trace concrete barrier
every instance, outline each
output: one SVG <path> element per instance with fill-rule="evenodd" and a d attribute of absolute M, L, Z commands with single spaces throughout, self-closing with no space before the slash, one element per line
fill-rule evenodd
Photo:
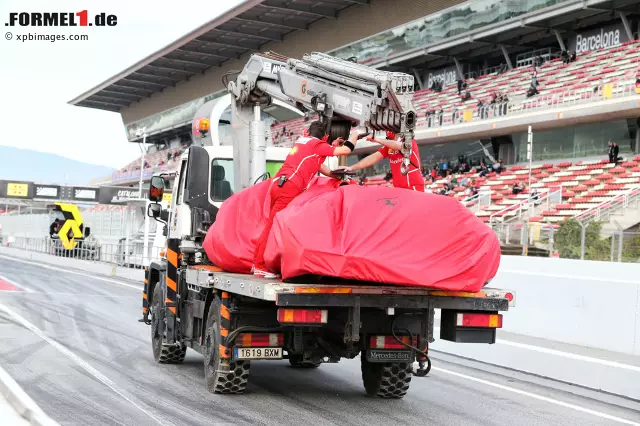
<path fill-rule="evenodd" d="M 514 256 L 503 256 L 498 274 L 491 283 L 491 287 L 513 290 L 516 294 L 516 306 L 504 315 L 504 330 L 515 333 L 584 346 L 636 355 L 640 355 L 640 264 L 632 264 Z"/>
<path fill-rule="evenodd" d="M 45 253 L 34 252 L 21 249 L 0 246 L 0 255 L 4 255 L 32 261 L 38 263 L 45 263 L 67 268 L 79 270 L 88 273 L 116 277 L 138 282 L 142 285 L 144 278 L 144 272 L 139 269 L 127 268 L 102 262 L 91 261 L 55 256 Z"/>

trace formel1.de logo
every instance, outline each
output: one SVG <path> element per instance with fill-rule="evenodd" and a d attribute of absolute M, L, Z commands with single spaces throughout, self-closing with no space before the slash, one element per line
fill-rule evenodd
<path fill-rule="evenodd" d="M 38 12 L 15 12 L 9 13 L 9 19 L 4 26 L 16 27 L 14 26 L 29 27 L 70 27 L 79 26 L 83 27 L 90 26 L 96 26 L 101 27 L 117 25 L 117 16 L 109 14 L 103 12 L 90 16 L 87 10 L 83 10 L 78 12 L 65 12 L 61 13 L 57 12 L 46 12 L 42 13 Z"/>

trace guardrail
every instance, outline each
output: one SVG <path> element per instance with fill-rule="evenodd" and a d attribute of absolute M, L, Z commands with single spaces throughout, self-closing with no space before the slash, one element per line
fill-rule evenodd
<path fill-rule="evenodd" d="M 483 206 L 487 206 L 491 204 L 491 191 L 481 191 L 474 195 L 460 201 L 464 206 L 472 210 L 470 211 L 479 212 Z"/>
<path fill-rule="evenodd" d="M 101 243 L 95 240 L 80 241 L 73 249 L 68 250 L 64 248 L 59 240 L 46 237 L 13 237 L 3 242 L 6 246 L 19 249 L 56 256 L 80 260 L 104 263 L 127 267 L 142 268 L 149 264 L 151 260 L 161 259 L 162 248 L 150 246 L 145 256 L 144 245 L 142 241 L 136 242 L 109 244 Z"/>
<path fill-rule="evenodd" d="M 499 65 L 495 66 L 481 69 L 483 70 L 469 72 L 464 75 L 464 79 L 475 79 L 479 77 L 494 74 L 494 73 L 499 74 L 505 72 L 509 70 L 507 63 L 502 63 Z"/>
<path fill-rule="evenodd" d="M 509 219 L 520 218 L 524 216 L 524 212 L 528 212 L 531 208 L 531 196 L 525 200 L 519 203 L 510 205 L 499 211 L 492 213 L 489 218 L 489 224 L 493 224 L 498 222 L 498 218 L 501 219 L 500 222 L 505 222 L 505 217 L 509 216 Z"/>
<path fill-rule="evenodd" d="M 627 97 L 637 96 L 635 78 L 635 80 L 617 84 L 612 82 L 610 92 L 603 88 L 608 84 L 604 84 L 594 87 L 578 89 L 554 94 L 538 95 L 534 97 L 519 101 L 512 101 L 505 103 L 484 105 L 478 108 L 465 108 L 447 113 L 437 113 L 420 119 L 416 127 L 444 127 L 467 122 L 476 122 L 480 120 L 528 113 L 541 109 L 547 109 L 552 110 L 574 105 Z M 445 120 L 447 115 L 451 115 L 451 120 Z"/>
<path fill-rule="evenodd" d="M 470 207 L 468 206 L 472 203 L 476 203 L 474 204 L 477 205 L 479 200 L 479 193 L 476 194 L 471 196 L 470 196 L 467 198 L 461 201 L 461 203 L 466 207 Z"/>
<path fill-rule="evenodd" d="M 534 194 L 529 194 L 528 198 L 523 200 L 519 203 L 510 205 L 499 211 L 497 211 L 490 215 L 489 224 L 493 224 L 497 222 L 505 222 L 517 219 L 522 219 L 526 214 L 533 215 L 536 209 L 544 206 L 545 211 L 549 209 L 553 203 L 559 203 L 562 199 L 562 188 L 560 185 L 559 187 L 541 188 L 541 192 Z M 497 218 L 503 219 L 498 221 Z"/>
<path fill-rule="evenodd" d="M 534 61 L 538 57 L 540 61 L 538 65 L 539 67 L 543 63 L 551 60 L 559 55 L 558 49 L 546 48 L 536 50 L 520 54 L 516 56 L 516 68 L 534 65 Z"/>
<path fill-rule="evenodd" d="M 608 221 L 611 215 L 621 209 L 625 209 L 629 206 L 630 202 L 636 201 L 640 201 L 640 189 L 632 189 L 625 193 L 620 194 L 610 200 L 601 203 L 575 216 L 575 219 L 583 224 L 587 224 L 591 222 L 604 220 Z"/>

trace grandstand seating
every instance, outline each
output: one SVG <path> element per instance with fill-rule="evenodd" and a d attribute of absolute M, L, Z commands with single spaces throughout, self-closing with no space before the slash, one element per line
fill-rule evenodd
<path fill-rule="evenodd" d="M 536 165 L 531 168 L 532 180 L 531 189 L 535 189 L 541 196 L 553 190 L 562 188 L 562 202 L 552 205 L 549 210 L 542 211 L 541 215 L 529 218 L 533 222 L 560 222 L 568 218 L 579 215 L 626 192 L 640 193 L 640 155 L 629 161 L 622 162 L 617 166 L 605 160 L 566 162 Z M 530 191 L 526 190 L 516 195 L 511 192 L 515 182 L 528 183 L 529 167 L 521 166 L 512 166 L 501 174 L 491 173 L 482 178 L 475 172 L 453 175 L 458 181 L 467 176 L 481 192 L 488 192 L 492 202 L 486 206 L 479 206 L 473 201 L 469 201 L 464 192 L 465 188 L 458 186 L 450 194 L 473 210 L 478 217 L 485 222 L 489 222 L 492 216 L 508 218 L 511 205 L 514 209 L 519 205 L 528 200 Z M 434 182 L 426 184 L 425 189 L 431 192 L 436 192 L 445 186 L 447 179 L 439 179 Z M 374 177 L 367 180 L 366 185 L 376 185 L 387 184 L 382 177 Z"/>
<path fill-rule="evenodd" d="M 158 151 L 145 155 L 145 160 L 146 166 L 143 175 L 144 179 L 150 177 L 154 171 L 159 171 L 170 172 L 176 170 L 181 150 L 182 149 L 167 149 Z M 140 157 L 129 163 L 121 169 L 113 173 L 112 180 L 117 181 L 136 179 L 140 178 Z M 171 154 L 171 160 L 168 159 L 168 154 Z"/>
<path fill-rule="evenodd" d="M 304 117 L 301 117 L 277 123 L 271 126 L 271 131 L 273 143 L 274 146 L 284 146 L 292 142 L 303 134 L 304 130 L 315 117 L 310 118 L 306 122 Z"/>
<path fill-rule="evenodd" d="M 495 73 L 465 80 L 472 97 L 466 101 L 462 101 L 455 84 L 445 86 L 441 93 L 425 89 L 416 92 L 414 96 L 414 104 L 419 113 L 418 126 L 427 125 L 426 114 L 428 110 L 443 111 L 443 124 L 450 124 L 453 120 L 462 121 L 462 114 L 454 115 L 454 110 L 473 109 L 473 116 L 478 116 L 477 100 L 482 100 L 485 104 L 489 104 L 492 93 L 503 93 L 509 95 L 510 101 L 508 113 L 521 109 L 549 106 L 562 101 L 566 102 L 595 96 L 602 85 L 608 83 L 634 83 L 640 60 L 640 42 L 633 41 L 614 48 L 587 52 L 578 56 L 574 62 L 565 65 L 560 58 L 545 63 L 537 69 L 538 88 L 539 94 L 529 99 L 538 101 L 536 103 L 523 101 L 532 81 L 532 66 L 516 68 L 501 74 Z M 521 102 L 514 102 L 517 98 Z"/>
<path fill-rule="evenodd" d="M 561 162 L 555 165 L 545 164 L 532 167 L 532 188 L 542 194 L 550 190 L 562 188 L 562 202 L 552 205 L 549 210 L 542 211 L 541 215 L 530 218 L 531 222 L 559 222 L 579 215 L 626 192 L 633 191 L 640 191 L 640 168 L 638 164 L 640 157 L 636 157 L 631 161 L 626 161 L 616 166 L 607 162 L 607 160 L 593 161 Z M 528 191 L 512 196 L 512 187 L 515 182 L 527 182 L 529 169 L 523 166 L 515 166 L 500 175 L 488 178 L 480 190 L 491 190 L 492 204 L 478 211 L 475 215 L 488 222 L 492 214 L 508 215 L 507 207 L 520 204 L 529 198 Z"/>

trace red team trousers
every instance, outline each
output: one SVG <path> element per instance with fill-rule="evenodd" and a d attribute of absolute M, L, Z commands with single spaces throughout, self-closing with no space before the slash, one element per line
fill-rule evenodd
<path fill-rule="evenodd" d="M 267 271 L 264 259 L 264 255 L 270 231 L 276 214 L 285 209 L 294 198 L 300 194 L 299 189 L 289 183 L 285 183 L 281 188 L 274 182 L 273 182 L 270 189 L 270 213 L 262 233 L 259 237 L 255 253 L 254 264 L 256 270 Z"/>

